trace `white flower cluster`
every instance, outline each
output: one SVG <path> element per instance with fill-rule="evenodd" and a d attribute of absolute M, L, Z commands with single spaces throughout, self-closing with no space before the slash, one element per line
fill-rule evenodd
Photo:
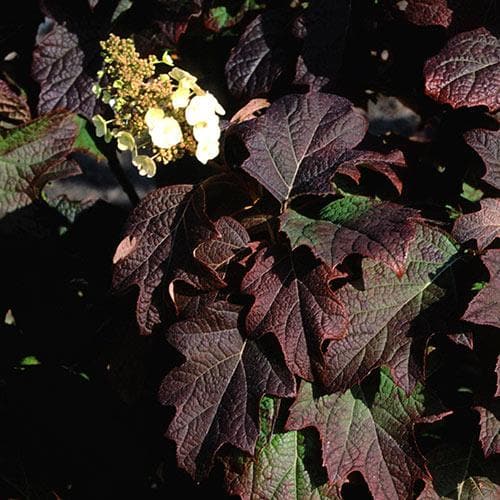
<path fill-rule="evenodd" d="M 219 153 L 219 139 L 220 135 L 219 116 L 225 114 L 225 111 L 214 96 L 208 92 L 203 91 L 196 83 L 196 77 L 179 68 L 174 68 L 168 75 L 177 82 L 177 87 L 171 96 L 172 105 L 175 110 L 185 109 L 185 120 L 192 128 L 193 136 L 197 143 L 195 156 L 201 163 L 206 164 L 208 160 L 215 158 Z M 160 148 L 168 148 L 179 144 L 183 139 L 181 127 L 175 118 L 166 115 L 161 108 L 150 108 L 146 114 L 145 119 L 153 144 Z"/>

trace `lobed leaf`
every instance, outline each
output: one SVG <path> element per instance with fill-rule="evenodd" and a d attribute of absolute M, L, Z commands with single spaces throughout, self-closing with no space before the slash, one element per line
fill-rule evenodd
<path fill-rule="evenodd" d="M 40 86 L 40 93 L 38 107 L 38 112 L 42 114 L 57 109 L 65 109 L 80 113 L 88 118 L 93 116 L 96 100 L 92 90 L 94 79 L 88 67 L 88 57 L 81 47 L 78 35 L 69 31 L 65 25 L 55 24 L 52 29 L 39 41 L 33 53 L 32 73 L 34 78 Z"/>
<path fill-rule="evenodd" d="M 293 248 L 303 245 L 309 246 L 317 257 L 333 268 L 342 262 L 348 255 L 357 254 L 384 262 L 400 276 L 404 273 L 409 245 L 415 235 L 415 220 L 419 218 L 418 212 L 389 202 L 383 202 L 360 196 L 352 196 L 333 201 L 321 211 L 321 220 L 310 219 L 288 208 L 280 217 L 281 228 L 287 235 Z"/>
<path fill-rule="evenodd" d="M 41 190 L 48 181 L 57 179 L 80 173 L 79 167 L 73 160 L 69 160 L 68 156 L 73 150 L 78 128 L 72 114 L 62 112 L 48 115 L 7 131 L 0 139 L 0 218 L 6 214 L 29 204 L 40 196 Z"/>
<path fill-rule="evenodd" d="M 264 339 L 255 341 L 243 337 L 238 328 L 238 319 L 240 307 L 220 302 L 199 313 L 196 317 L 174 324 L 169 330 L 167 336 L 169 342 L 186 357 L 186 362 L 172 370 L 163 380 L 158 397 L 162 404 L 176 406 L 176 413 L 165 435 L 176 442 L 178 464 L 195 477 L 203 477 L 210 468 L 213 456 L 222 445 L 229 443 L 252 455 L 259 434 L 258 417 L 260 399 L 266 394 L 282 397 L 292 397 L 295 393 L 295 380 L 283 364 L 279 356 Z"/>
<path fill-rule="evenodd" d="M 494 131 L 482 129 L 474 129 L 465 133 L 464 137 L 467 144 L 476 151 L 483 161 L 486 168 L 486 172 L 482 179 L 500 191 L 500 130 Z"/>
<path fill-rule="evenodd" d="M 433 307 L 439 301 L 444 301 L 448 291 L 455 287 L 450 268 L 457 258 L 458 247 L 445 233 L 431 227 L 419 224 L 409 248 L 405 273 L 398 278 L 391 269 L 370 259 L 362 260 L 362 280 L 345 286 L 336 292 L 336 298 L 346 308 L 349 320 L 346 338 L 330 343 L 325 356 L 325 368 L 321 378 L 330 391 L 343 391 L 362 381 L 370 372 L 382 365 L 390 366 L 393 379 L 409 394 L 421 376 L 422 352 L 427 336 L 439 329 L 439 323 L 454 306 L 445 302 L 440 304 L 439 311 L 433 312 Z"/>
<path fill-rule="evenodd" d="M 150 334 L 155 325 L 160 322 L 163 309 L 169 304 L 173 313 L 173 297 L 167 298 L 169 288 L 175 280 L 180 279 L 201 290 L 216 288 L 223 284 L 213 273 L 209 273 L 207 269 L 202 269 L 193 256 L 194 249 L 203 241 L 217 238 L 217 233 L 204 212 L 204 196 L 202 190 L 190 185 L 175 185 L 161 188 L 147 195 L 130 215 L 124 237 L 117 249 L 113 260 L 115 264 L 113 280 L 114 290 L 124 290 L 134 285 L 139 287 L 136 311 L 137 318 L 142 334 Z"/>
<path fill-rule="evenodd" d="M 470 303 L 462 319 L 468 321 L 479 324 L 500 327 L 500 267 L 500 249 L 490 249 L 480 258 L 488 270 L 490 275 L 490 280 L 487 286 L 480 291 L 473 299 Z"/>
<path fill-rule="evenodd" d="M 492 113 L 500 108 L 500 41 L 483 27 L 475 30 L 460 34 L 449 40 L 445 47 L 435 56 L 428 60 L 424 66 L 425 88 L 426 93 L 431 97 L 442 103 L 448 104 L 455 108 L 463 106 L 487 106 Z"/>
<path fill-rule="evenodd" d="M 401 168 L 406 166 L 405 158 L 400 150 L 394 150 L 386 154 L 373 151 L 368 151 L 352 150 L 344 157 L 343 161 L 338 167 L 335 173 L 347 176 L 359 184 L 363 167 L 378 173 L 386 177 L 394 186 L 400 195 L 402 193 L 403 185 L 396 168 Z"/>
<path fill-rule="evenodd" d="M 241 288 L 242 292 L 253 296 L 255 300 L 248 313 L 246 320 L 246 328 L 252 339 L 271 332 L 277 337 L 283 351 L 288 368 L 295 374 L 307 380 L 313 380 L 313 364 L 322 360 L 322 346 L 326 340 L 342 338 L 345 334 L 346 321 L 344 308 L 334 296 L 327 283 L 337 275 L 325 265 L 320 263 L 311 258 L 310 252 L 300 249 L 292 252 L 288 247 L 264 248 L 257 252 L 254 265 L 243 278 Z"/>
<path fill-rule="evenodd" d="M 322 93 L 311 93 L 304 95 L 288 95 L 274 102 L 265 115 L 254 120 L 240 125 L 240 133 L 250 154 L 242 165 L 242 169 L 257 180 L 281 203 L 298 194 L 311 193 L 327 193 L 331 191 L 330 180 L 337 166 L 342 162 L 344 154 L 359 143 L 363 138 L 367 129 L 367 122 L 364 116 L 354 109 L 349 101 L 341 97 Z"/>
<path fill-rule="evenodd" d="M 419 385 L 408 397 L 393 381 L 386 370 L 381 370 L 379 382 L 375 385 L 372 380 L 368 387 L 355 387 L 344 393 L 339 392 L 315 398 L 312 385 L 306 382 L 301 384 L 297 397 L 291 408 L 286 428 L 296 430 L 311 426 L 317 428 L 322 441 L 323 463 L 328 472 L 329 479 L 340 487 L 347 479 L 348 475 L 355 470 L 362 473 L 374 498 L 381 499 L 410 498 L 415 480 L 426 477 L 423 459 L 419 453 L 413 437 L 413 426 L 423 418 L 427 411 L 423 388 Z"/>
<path fill-rule="evenodd" d="M 489 246 L 494 240 L 500 236 L 500 199 L 487 198 L 480 201 L 481 209 L 477 212 L 461 216 L 455 223 L 453 230 L 453 235 L 459 242 L 463 243 L 471 239 L 477 240 L 477 246 L 480 251 Z"/>
<path fill-rule="evenodd" d="M 315 464 L 314 458 L 319 455 L 320 450 L 313 441 L 312 437 L 304 433 L 295 431 L 285 432 L 278 432 L 274 431 L 276 416 L 276 404 L 269 398 L 264 398 L 261 404 L 260 425 L 261 429 L 254 457 L 229 457 L 225 460 L 226 480 L 230 494 L 237 495 L 244 500 L 278 498 L 296 498 L 312 500 L 341 499 L 325 481 L 322 468 L 319 464 Z"/>

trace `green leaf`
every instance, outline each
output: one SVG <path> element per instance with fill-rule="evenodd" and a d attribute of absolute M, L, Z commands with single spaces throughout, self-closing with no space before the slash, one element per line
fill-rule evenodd
<path fill-rule="evenodd" d="M 320 463 L 314 463 L 314 459 L 319 457 L 319 448 L 316 436 L 310 432 L 273 432 L 279 403 L 267 397 L 262 399 L 260 409 L 260 421 L 261 429 L 255 452 L 255 457 L 251 458 L 240 455 L 225 460 L 228 489 L 230 494 L 238 495 L 243 499 L 270 498 L 285 499 L 294 498 L 304 500 L 340 499 L 333 488 L 326 483 L 326 475 Z"/>
<path fill-rule="evenodd" d="M 89 133 L 86 127 L 88 123 L 86 119 L 80 116 L 75 115 L 75 121 L 78 127 L 78 134 L 75 141 L 74 145 L 74 149 L 79 150 L 84 153 L 94 156 L 98 162 L 107 162 L 106 158 L 96 145 L 92 137 Z"/>
<path fill-rule="evenodd" d="M 383 499 L 410 498 L 413 484 L 416 480 L 427 476 L 422 458 L 416 446 L 413 436 L 413 425 L 442 409 L 434 400 L 427 402 L 421 384 L 417 386 L 414 392 L 408 396 L 393 381 L 385 367 L 380 372 L 380 378 L 372 377 L 365 383 L 343 393 L 339 392 L 319 397 L 314 396 L 311 383 L 303 382 L 296 400 L 292 406 L 286 428 L 293 430 L 299 430 L 311 426 L 316 427 L 321 437 L 323 462 L 327 469 L 329 478 L 339 487 L 347 480 L 347 476 L 354 470 L 361 471 L 374 498 Z"/>
<path fill-rule="evenodd" d="M 66 112 L 59 112 L 50 114 L 6 132 L 0 139 L 0 218 L 6 214 L 29 204 L 40 196 L 41 190 L 48 181 L 57 179 L 80 173 L 77 163 L 67 157 L 73 152 L 78 130 L 74 119 L 74 115 Z"/>
<path fill-rule="evenodd" d="M 473 203 L 478 201 L 482 198 L 484 194 L 482 190 L 474 188 L 474 187 L 464 182 L 462 185 L 462 190 L 461 197 Z"/>
<path fill-rule="evenodd" d="M 30 355 L 32 356 L 27 356 L 22 359 L 19 364 L 21 366 L 34 366 L 39 365 L 42 363 L 35 357 L 37 356 Z"/>

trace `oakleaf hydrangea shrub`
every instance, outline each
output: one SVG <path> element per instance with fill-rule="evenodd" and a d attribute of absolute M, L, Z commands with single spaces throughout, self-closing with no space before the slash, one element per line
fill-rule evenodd
<path fill-rule="evenodd" d="M 0 438 L 0 496 L 144 498 L 171 496 L 174 488 L 186 496 L 253 499 L 381 499 L 496 498 L 500 496 L 499 248 L 500 50 L 497 8 L 489 1 L 385 1 L 324 0 L 281 2 L 138 1 L 124 2 L 46 0 L 33 3 L 32 37 L 16 37 L 5 27 L 5 76 L 0 82 L 0 219 L 5 251 L 1 300 L 5 316 L 0 352 L 6 366 L 0 373 L 0 413 L 9 423 Z M 24 73 L 12 62 L 33 51 L 31 69 Z"/>

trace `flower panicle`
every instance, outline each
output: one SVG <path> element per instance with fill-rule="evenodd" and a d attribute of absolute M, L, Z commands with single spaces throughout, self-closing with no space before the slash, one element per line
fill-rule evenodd
<path fill-rule="evenodd" d="M 97 73 L 98 81 L 92 89 L 96 96 L 109 107 L 109 120 L 100 115 L 93 116 L 97 136 L 102 137 L 108 142 L 115 138 L 118 150 L 131 152 L 133 165 L 137 167 L 140 174 L 150 177 L 155 176 L 157 163 L 167 164 L 189 154 L 195 156 L 203 165 L 218 156 L 220 134 L 219 116 L 226 113 L 214 95 L 200 87 L 195 76 L 175 65 L 174 60 L 166 50 L 161 59 L 151 55 L 143 59 L 137 52 L 133 41 L 111 34 L 109 38 L 101 43 L 104 67 Z M 159 72 L 159 68 L 166 68 L 167 72 Z"/>

